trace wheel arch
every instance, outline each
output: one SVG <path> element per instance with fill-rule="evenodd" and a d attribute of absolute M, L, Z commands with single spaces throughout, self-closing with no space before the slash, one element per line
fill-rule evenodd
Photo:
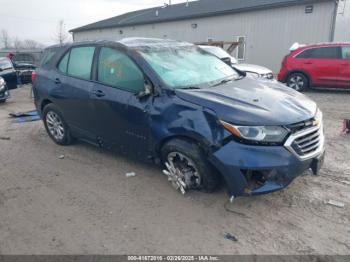
<path fill-rule="evenodd" d="M 312 79 L 309 73 L 308 73 L 304 70 L 300 69 L 296 69 L 294 70 L 293 70 L 289 72 L 288 73 L 285 79 L 286 83 L 288 80 L 288 79 L 292 74 L 297 73 L 302 74 L 307 78 L 309 86 L 312 86 Z"/>
<path fill-rule="evenodd" d="M 48 104 L 50 104 L 54 103 L 49 99 L 45 99 L 41 102 L 40 109 L 42 113 L 44 109 Z"/>

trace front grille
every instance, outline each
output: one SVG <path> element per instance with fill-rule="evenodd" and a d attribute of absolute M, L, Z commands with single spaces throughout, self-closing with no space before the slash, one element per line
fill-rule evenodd
<path fill-rule="evenodd" d="M 321 140 L 321 133 L 320 135 L 321 128 L 317 130 L 313 131 L 302 136 L 294 140 L 292 144 L 293 149 L 301 156 L 304 156 L 310 154 L 314 152 L 319 148 Z"/>
<path fill-rule="evenodd" d="M 311 124 L 311 126 L 309 121 L 307 121 L 302 124 L 293 125 L 294 133 L 292 130 L 292 133 L 286 142 L 285 147 L 299 158 L 299 159 L 304 160 L 312 158 L 316 156 L 321 153 L 324 149 L 324 140 L 323 127 L 321 123 L 315 125 Z"/>

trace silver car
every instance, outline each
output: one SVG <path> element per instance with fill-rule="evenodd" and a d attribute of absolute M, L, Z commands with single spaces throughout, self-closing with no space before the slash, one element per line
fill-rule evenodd
<path fill-rule="evenodd" d="M 226 63 L 235 68 L 241 71 L 245 72 L 254 76 L 272 80 L 274 79 L 273 71 L 265 67 L 252 64 L 239 64 L 238 61 L 222 48 L 215 46 L 207 46 L 201 45 L 199 47 L 208 52 L 214 55 Z"/>

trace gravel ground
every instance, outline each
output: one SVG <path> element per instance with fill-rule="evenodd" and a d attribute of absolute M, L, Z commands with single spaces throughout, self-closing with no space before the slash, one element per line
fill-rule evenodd
<path fill-rule="evenodd" d="M 8 117 L 8 113 L 29 110 L 34 108 L 28 86 L 12 92 L 12 98 L 6 103 L 0 105 L 0 149 L 1 162 L 0 173 L 0 254 L 223 254 L 350 254 L 350 136 L 341 134 L 341 118 L 350 117 L 350 92 L 328 91 L 314 91 L 306 94 L 316 101 L 324 112 L 327 143 L 327 158 L 320 176 L 305 175 L 297 179 L 286 190 L 263 196 L 237 199 L 230 208 L 242 214 L 226 212 L 224 205 L 229 196 L 222 190 L 213 194 L 193 193 L 183 196 L 173 190 L 157 166 L 143 164 L 80 142 L 72 146 L 62 147 L 55 145 L 46 134 L 41 121 L 16 125 Z M 329 198 L 344 203 L 346 207 L 340 208 L 324 204 Z M 234 242 L 224 238 L 225 232 L 234 235 L 239 241 Z M 136 177 L 127 178 L 125 174 L 131 171 L 136 172 Z"/>

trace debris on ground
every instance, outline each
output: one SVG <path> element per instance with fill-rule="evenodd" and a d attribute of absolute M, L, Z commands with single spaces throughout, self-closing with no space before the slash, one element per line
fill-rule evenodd
<path fill-rule="evenodd" d="M 135 177 L 136 175 L 136 173 L 134 172 L 128 172 L 130 173 L 126 173 L 126 177 L 129 177 L 127 178 L 131 177 Z"/>
<path fill-rule="evenodd" d="M 36 110 L 32 110 L 30 111 L 25 112 L 11 113 L 9 115 L 10 117 L 15 118 L 15 122 L 18 123 L 30 122 L 40 120 L 40 117 L 37 111 Z"/>
<path fill-rule="evenodd" d="M 11 138 L 7 136 L 0 136 L 0 140 L 10 140 Z"/>
<path fill-rule="evenodd" d="M 57 158 L 62 159 L 66 158 L 65 157 L 65 155 L 61 155 Z"/>
<path fill-rule="evenodd" d="M 329 200 L 324 203 L 326 204 L 337 207 L 341 208 L 345 207 L 345 204 L 341 202 L 333 200 Z"/>
<path fill-rule="evenodd" d="M 343 128 L 342 132 L 345 134 L 349 134 L 350 132 L 350 121 L 349 119 L 345 119 L 343 122 Z"/>
<path fill-rule="evenodd" d="M 225 239 L 230 240 L 234 242 L 237 242 L 238 240 L 236 237 L 229 233 L 227 233 L 224 235 Z"/>

